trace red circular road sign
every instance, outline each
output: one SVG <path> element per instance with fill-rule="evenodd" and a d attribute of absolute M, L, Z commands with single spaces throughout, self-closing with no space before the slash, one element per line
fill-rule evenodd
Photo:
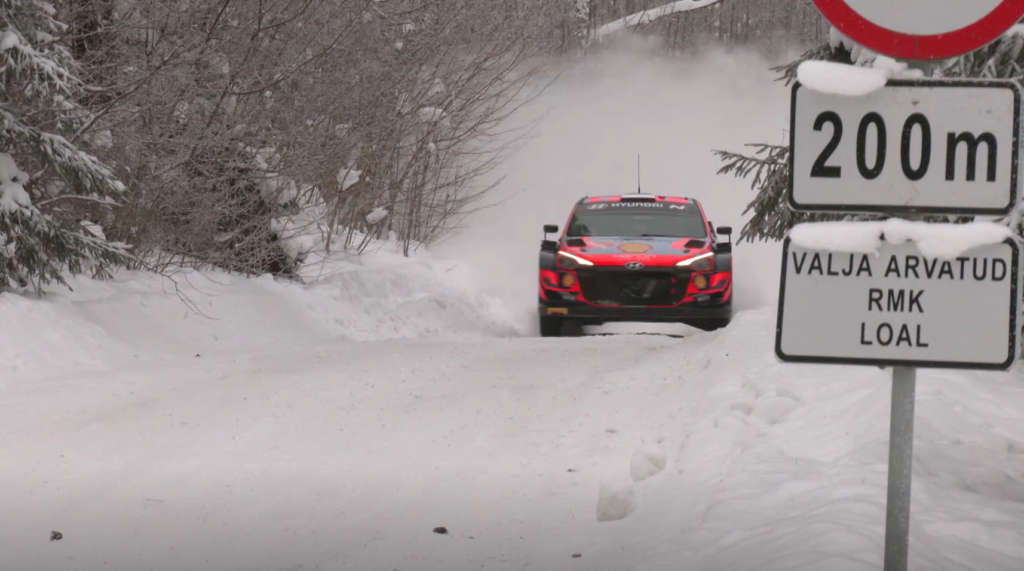
<path fill-rule="evenodd" d="M 828 21 L 851 40 L 877 53 L 904 60 L 931 60 L 955 57 L 982 47 L 996 39 L 1024 17 L 1024 0 L 814 0 L 815 5 Z"/>

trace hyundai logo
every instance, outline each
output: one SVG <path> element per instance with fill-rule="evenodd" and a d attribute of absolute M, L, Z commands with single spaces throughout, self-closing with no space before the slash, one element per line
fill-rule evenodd
<path fill-rule="evenodd" d="M 631 270 L 638 270 L 643 268 L 644 264 L 635 261 L 633 262 L 626 263 L 624 267 Z"/>

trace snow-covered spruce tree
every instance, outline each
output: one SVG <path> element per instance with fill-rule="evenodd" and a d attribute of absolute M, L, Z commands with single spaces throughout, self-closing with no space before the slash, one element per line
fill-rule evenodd
<path fill-rule="evenodd" d="M 89 118 L 77 101 L 84 89 L 79 70 L 69 51 L 58 40 L 67 27 L 56 19 L 56 7 L 40 0 L 0 0 L 0 175 L 0 286 L 32 286 L 37 292 L 53 281 L 66 286 L 65 273 L 74 275 L 90 269 L 94 277 L 108 277 L 110 267 L 124 264 L 128 259 L 127 245 L 107 241 L 98 224 L 125 187 L 111 169 L 76 144 Z"/>
<path fill-rule="evenodd" d="M 838 220 L 846 217 L 827 214 L 811 214 L 791 211 L 786 204 L 786 191 L 789 175 L 789 145 L 761 143 L 747 145 L 755 152 L 746 154 L 720 150 L 713 151 L 725 164 L 717 173 L 725 175 L 731 174 L 739 178 L 751 178 L 751 189 L 756 191 L 755 197 L 748 205 L 744 214 L 753 210 L 753 215 L 742 229 L 738 241 L 782 240 L 790 228 L 799 223 L 817 221 Z M 780 74 L 779 81 L 784 81 L 787 86 L 796 81 L 796 69 L 804 61 L 829 61 L 848 64 L 854 63 L 853 53 L 841 42 L 831 42 L 806 52 L 789 64 L 771 69 Z"/>
<path fill-rule="evenodd" d="M 751 177 L 751 187 L 757 193 L 744 212 L 753 211 L 753 215 L 743 228 L 738 241 L 781 241 L 790 229 L 798 223 L 840 220 L 872 220 L 885 218 L 880 215 L 811 214 L 791 211 L 787 206 L 785 196 L 789 174 L 789 145 L 763 143 L 747 145 L 755 151 L 747 154 L 721 150 L 713 151 L 725 163 L 718 173 L 743 178 Z M 1024 80 L 1024 27 L 1018 26 L 990 45 L 969 54 L 943 62 L 933 69 L 933 77 L 995 78 L 1011 79 L 1020 83 Z M 857 65 L 872 65 L 877 55 L 851 42 L 833 29 L 831 42 L 806 52 L 790 64 L 771 69 L 781 74 L 779 80 L 789 85 L 795 81 L 800 63 L 811 60 L 828 61 Z M 924 221 L 961 223 L 971 221 L 971 217 L 925 216 Z"/>

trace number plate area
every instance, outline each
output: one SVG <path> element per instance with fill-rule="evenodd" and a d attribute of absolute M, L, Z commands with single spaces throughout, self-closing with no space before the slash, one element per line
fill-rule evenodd
<path fill-rule="evenodd" d="M 617 269 L 603 269 L 577 272 L 583 297 L 591 303 L 598 305 L 623 306 L 669 306 L 679 304 L 684 297 L 690 274 L 681 272 L 675 273 L 668 271 L 643 271 L 639 272 Z"/>

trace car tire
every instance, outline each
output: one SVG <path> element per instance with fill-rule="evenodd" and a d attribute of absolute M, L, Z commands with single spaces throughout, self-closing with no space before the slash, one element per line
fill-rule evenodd
<path fill-rule="evenodd" d="M 581 322 L 577 320 L 568 320 L 563 323 L 563 328 L 562 332 L 563 336 L 574 337 L 583 337 L 585 332 Z"/>
<path fill-rule="evenodd" d="M 542 316 L 539 319 L 540 333 L 542 337 L 561 337 L 563 330 L 563 319 L 554 317 Z"/>
<path fill-rule="evenodd" d="M 715 331 L 727 327 L 732 320 L 728 318 L 717 318 L 715 319 L 706 319 L 689 322 L 687 324 L 706 332 Z"/>

